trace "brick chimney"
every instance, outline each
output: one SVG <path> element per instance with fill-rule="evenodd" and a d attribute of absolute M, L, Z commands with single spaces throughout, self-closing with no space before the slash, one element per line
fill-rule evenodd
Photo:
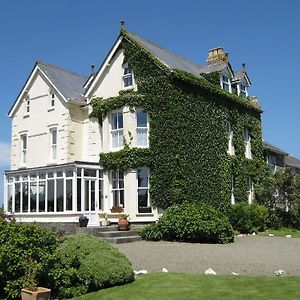
<path fill-rule="evenodd" d="M 219 47 L 211 49 L 210 49 L 208 54 L 208 58 L 207 60 L 208 64 L 213 65 L 211 64 L 216 64 L 224 62 L 228 62 L 228 53 L 225 53 L 223 47 Z"/>

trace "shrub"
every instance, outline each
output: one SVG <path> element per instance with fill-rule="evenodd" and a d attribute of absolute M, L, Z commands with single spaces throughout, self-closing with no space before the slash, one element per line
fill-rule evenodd
<path fill-rule="evenodd" d="M 257 204 L 253 204 L 249 205 L 246 201 L 232 206 L 232 210 L 230 213 L 230 220 L 232 225 L 234 229 L 242 233 L 251 233 L 260 231 L 264 231 L 266 228 L 266 224 L 268 216 L 268 210 L 265 206 Z"/>
<path fill-rule="evenodd" d="M 202 203 L 195 203 L 191 204 L 174 205 L 167 209 L 163 215 L 156 224 L 152 224 L 140 230 L 140 234 L 143 239 L 150 240 L 172 240 L 188 242 L 222 243 L 232 242 L 234 239 L 233 229 L 227 217 L 216 209 L 209 205 Z"/>
<path fill-rule="evenodd" d="M 35 284 L 39 284 L 42 282 L 47 283 L 46 278 L 53 261 L 53 257 L 51 255 L 57 247 L 58 243 L 54 233 L 41 228 L 35 224 L 27 225 L 14 222 L 8 222 L 1 218 L 0 219 L 0 299 L 19 299 L 20 295 L 20 289 L 23 287 L 29 287 Z"/>
<path fill-rule="evenodd" d="M 57 253 L 59 257 L 59 262 L 53 269 L 50 274 L 52 285 L 53 295 L 65 298 L 78 296 L 89 292 L 98 290 L 107 287 L 127 283 L 134 280 L 133 270 L 130 263 L 124 255 L 115 248 L 104 241 L 87 235 L 68 236 L 59 247 Z"/>

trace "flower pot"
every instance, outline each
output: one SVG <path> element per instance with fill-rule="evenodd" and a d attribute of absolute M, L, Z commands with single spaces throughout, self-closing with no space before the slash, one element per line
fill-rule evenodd
<path fill-rule="evenodd" d="M 51 289 L 40 287 L 38 287 L 34 290 L 30 290 L 23 288 L 21 291 L 21 299 L 24 300 L 50 300 L 51 290 Z"/>
<path fill-rule="evenodd" d="M 107 220 L 103 220 L 99 223 L 101 223 L 101 226 L 109 226 L 111 223 L 111 221 Z"/>
<path fill-rule="evenodd" d="M 128 231 L 129 229 L 129 220 L 128 222 L 127 218 L 119 218 L 118 225 L 118 230 L 121 231 Z"/>
<path fill-rule="evenodd" d="M 87 226 L 89 219 L 85 216 L 80 216 L 79 219 L 79 227 L 87 227 Z"/>

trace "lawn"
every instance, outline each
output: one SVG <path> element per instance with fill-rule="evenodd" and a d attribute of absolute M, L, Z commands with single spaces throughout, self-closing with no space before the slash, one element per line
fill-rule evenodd
<path fill-rule="evenodd" d="M 137 278 L 135 282 L 125 285 L 106 289 L 79 297 L 73 299 L 79 300 L 110 299 L 127 299 L 134 300 L 149 299 L 153 300 L 157 299 L 161 299 L 165 300 L 170 299 L 174 300 L 183 299 L 226 299 L 230 300 L 251 299 L 259 300 L 264 299 L 282 299 L 287 300 L 300 299 L 300 277 L 243 276 L 222 276 L 204 275 L 184 273 L 152 273 Z"/>
<path fill-rule="evenodd" d="M 293 229 L 289 228 L 281 228 L 276 230 L 274 229 L 269 229 L 264 232 L 259 233 L 259 235 L 268 236 L 269 234 L 273 234 L 276 237 L 285 237 L 287 235 L 291 235 L 291 237 L 296 238 L 300 238 L 300 230 Z"/>

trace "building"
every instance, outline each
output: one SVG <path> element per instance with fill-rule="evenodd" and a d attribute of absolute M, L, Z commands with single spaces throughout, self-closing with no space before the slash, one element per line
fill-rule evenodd
<path fill-rule="evenodd" d="M 131 222 L 150 222 L 157 219 L 161 209 L 165 209 L 172 204 L 193 201 L 203 201 L 224 208 L 238 201 L 246 201 L 250 203 L 254 200 L 255 184 L 261 175 L 261 165 L 264 160 L 261 133 L 261 110 L 256 97 L 249 98 L 249 88 L 251 84 L 244 65 L 239 71 L 234 71 L 222 46 L 209 50 L 208 65 L 200 66 L 122 28 L 119 36 L 96 73 L 93 68 L 89 78 L 42 62 L 37 62 L 9 113 L 12 123 L 11 170 L 5 171 L 4 205 L 5 211 L 13 213 L 16 218 L 24 222 L 77 222 L 80 215 L 89 216 L 89 226 L 99 225 L 99 213 L 105 212 L 112 221 L 117 221 L 120 209 L 129 214 Z"/>

